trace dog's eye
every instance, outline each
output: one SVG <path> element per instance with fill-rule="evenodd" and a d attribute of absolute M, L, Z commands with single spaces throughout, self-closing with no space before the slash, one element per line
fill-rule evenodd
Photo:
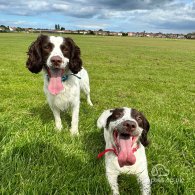
<path fill-rule="evenodd" d="M 122 115 L 122 113 L 117 113 L 114 117 L 117 119 L 121 117 Z"/>
<path fill-rule="evenodd" d="M 137 116 L 136 119 L 138 122 L 142 122 L 142 120 L 141 116 Z"/>
<path fill-rule="evenodd" d="M 64 47 L 63 50 L 64 51 L 68 51 L 68 48 Z"/>
<path fill-rule="evenodd" d="M 69 52 L 68 51 L 68 48 L 62 45 L 61 48 L 61 50 L 65 53 Z"/>
<path fill-rule="evenodd" d="M 50 49 L 50 45 L 46 45 L 42 47 L 45 49 Z"/>
<path fill-rule="evenodd" d="M 122 108 L 123 109 L 119 108 L 117 108 L 113 110 L 110 110 L 111 114 L 112 113 L 107 119 L 107 120 L 106 126 L 108 127 L 110 123 L 110 122 L 118 120 L 118 119 L 123 117 L 124 115 L 124 109 Z"/>
<path fill-rule="evenodd" d="M 114 111 L 112 115 L 113 120 L 116 120 L 122 117 L 123 117 L 124 113 L 119 111 Z"/>

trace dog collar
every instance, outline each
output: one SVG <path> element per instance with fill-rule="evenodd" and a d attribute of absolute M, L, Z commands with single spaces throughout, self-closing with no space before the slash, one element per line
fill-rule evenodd
<path fill-rule="evenodd" d="M 99 159 L 100 158 L 108 152 L 114 152 L 115 155 L 118 156 L 118 153 L 116 147 L 113 146 L 113 148 L 110 148 L 106 149 L 100 153 L 98 154 L 97 158 Z M 138 145 L 134 148 L 132 148 L 132 152 L 134 153 L 139 149 L 139 145 L 137 144 Z"/>
<path fill-rule="evenodd" d="M 78 78 L 79 79 L 80 79 L 82 78 L 77 75 L 73 73 L 69 74 L 67 74 L 62 76 L 61 79 L 62 82 L 64 82 L 69 79 L 67 78 L 70 76 L 74 76 Z M 48 82 L 51 76 L 51 73 L 49 68 L 47 67 L 45 67 L 47 72 L 47 75 L 46 75 L 48 79 Z"/>

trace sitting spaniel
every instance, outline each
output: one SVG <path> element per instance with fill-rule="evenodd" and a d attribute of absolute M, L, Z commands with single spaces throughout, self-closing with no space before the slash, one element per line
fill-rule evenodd
<path fill-rule="evenodd" d="M 98 155 L 98 158 L 102 157 L 105 153 L 106 175 L 114 195 L 119 194 L 118 184 L 117 180 L 118 176 L 122 173 L 132 174 L 136 175 L 137 179 L 141 186 L 142 195 L 146 195 L 150 194 L 150 180 L 148 174 L 147 163 L 144 146 L 148 145 L 147 135 L 150 126 L 149 123 L 143 114 L 134 109 L 123 107 L 125 108 L 107 110 L 102 113 L 97 122 L 98 128 L 104 128 L 104 135 L 106 146 L 104 151 Z"/>
<path fill-rule="evenodd" d="M 40 35 L 35 42 L 30 45 L 28 53 L 28 59 L 26 63 L 27 68 L 33 73 L 39 73 L 42 69 L 44 73 L 44 90 L 47 100 L 52 111 L 54 116 L 56 128 L 60 131 L 62 128 L 62 124 L 60 116 L 60 112 L 66 110 L 70 106 L 72 109 L 71 134 L 78 134 L 78 121 L 79 117 L 80 97 L 80 89 L 84 91 L 87 96 L 87 100 L 88 104 L 92 106 L 92 103 L 90 99 L 90 93 L 89 80 L 87 72 L 82 66 L 82 61 L 80 57 L 80 49 L 74 42 L 71 38 L 56 37 L 54 36 Z"/>

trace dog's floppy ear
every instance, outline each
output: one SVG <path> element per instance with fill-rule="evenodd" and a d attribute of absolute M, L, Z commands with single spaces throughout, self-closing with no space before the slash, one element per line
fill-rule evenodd
<path fill-rule="evenodd" d="M 147 146 L 149 143 L 148 139 L 147 138 L 147 134 L 149 130 L 150 126 L 150 125 L 148 121 L 144 115 L 144 114 L 133 108 L 132 109 L 131 116 L 136 120 L 139 126 L 143 129 L 140 140 L 143 146 Z"/>
<path fill-rule="evenodd" d="M 143 145 L 144 147 L 145 145 L 145 147 L 149 145 L 149 142 L 147 138 L 147 134 L 150 128 L 150 125 L 148 121 L 144 115 L 142 114 L 143 128 L 143 129 L 140 140 Z"/>
<path fill-rule="evenodd" d="M 42 70 L 43 66 L 43 60 L 41 44 L 43 41 L 43 40 L 48 38 L 48 36 L 44 35 L 40 35 L 37 39 L 36 41 L 32 42 L 32 44 L 31 44 L 27 53 L 28 57 L 26 64 L 26 67 L 33 73 L 38 73 Z"/>
<path fill-rule="evenodd" d="M 112 115 L 112 110 L 105 110 L 100 116 L 97 121 L 97 127 L 101 129 L 106 127 L 107 120 L 110 115 Z"/>
<path fill-rule="evenodd" d="M 69 68 L 74 74 L 76 74 L 81 70 L 82 66 L 82 61 L 80 57 L 81 54 L 80 49 L 71 38 L 65 38 L 66 43 L 68 44 L 70 48 L 70 53 L 71 51 L 70 55 Z"/>

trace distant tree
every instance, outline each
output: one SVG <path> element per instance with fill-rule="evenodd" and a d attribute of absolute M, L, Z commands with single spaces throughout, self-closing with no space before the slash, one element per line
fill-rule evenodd
<path fill-rule="evenodd" d="M 9 27 L 8 27 L 4 25 L 0 25 L 0 27 L 4 30 L 2 31 L 7 31 L 5 32 L 9 31 Z"/>
<path fill-rule="evenodd" d="M 60 25 L 59 24 L 55 24 L 55 30 L 60 30 Z"/>
<path fill-rule="evenodd" d="M 188 39 L 195 39 L 195 32 L 191 32 L 193 33 L 188 33 L 185 37 Z"/>
<path fill-rule="evenodd" d="M 101 29 L 97 30 L 100 31 L 104 31 Z"/>
<path fill-rule="evenodd" d="M 4 25 L 1 25 L 0 27 L 7 29 L 8 28 Z"/>
<path fill-rule="evenodd" d="M 63 27 L 61 27 L 61 30 L 65 30 L 65 28 Z"/>
<path fill-rule="evenodd" d="M 25 30 L 24 29 L 20 27 L 18 27 L 17 26 L 16 31 L 20 32 Z"/>
<path fill-rule="evenodd" d="M 124 33 L 123 31 L 122 36 L 128 36 L 128 33 Z"/>
<path fill-rule="evenodd" d="M 89 29 L 88 34 L 93 35 L 95 34 L 94 31 L 90 30 Z"/>

